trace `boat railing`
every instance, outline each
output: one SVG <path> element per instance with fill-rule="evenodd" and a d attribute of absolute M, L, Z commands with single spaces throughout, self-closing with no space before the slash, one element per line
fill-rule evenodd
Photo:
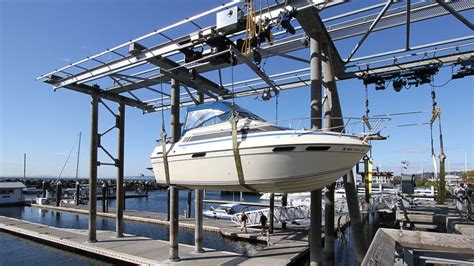
<path fill-rule="evenodd" d="M 384 123 L 392 119 L 385 117 L 379 117 L 375 118 L 367 117 L 346 117 L 316 118 L 307 117 L 303 118 L 297 118 L 284 120 L 272 121 L 269 122 L 277 125 L 281 125 L 284 123 L 288 123 L 290 128 L 291 128 L 296 136 L 300 131 L 305 129 L 301 127 L 304 121 L 323 120 L 347 121 L 342 125 L 318 129 L 313 131 L 332 131 L 339 132 L 340 135 L 349 135 L 356 136 L 361 138 L 365 141 L 369 136 L 378 132 L 381 128 L 383 123 Z M 296 122 L 296 127 L 293 129 L 292 125 L 293 120 Z M 356 131 L 360 127 L 361 132 Z"/>
<path fill-rule="evenodd" d="M 306 219 L 310 217 L 310 210 L 309 206 L 304 205 L 300 206 L 296 206 L 274 207 L 274 222 L 280 223 L 285 222 L 289 222 L 300 219 Z M 266 209 L 261 209 L 245 211 L 245 213 L 248 217 L 247 224 L 248 227 L 260 226 L 260 218 L 263 213 L 268 219 L 270 208 L 264 208 Z M 231 216 L 231 221 L 238 225 L 241 225 L 241 218 L 243 213 L 238 213 Z"/>

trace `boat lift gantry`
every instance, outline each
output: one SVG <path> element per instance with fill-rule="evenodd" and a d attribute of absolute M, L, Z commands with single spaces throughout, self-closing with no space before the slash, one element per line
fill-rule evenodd
<path fill-rule="evenodd" d="M 470 0 L 447 1 L 381 0 L 372 5 L 361 7 L 342 0 L 295 0 L 279 1 L 269 6 L 261 6 L 252 14 L 253 22 L 263 28 L 263 23 L 268 23 L 273 36 L 272 41 L 264 42 L 250 50 L 242 49 L 238 42 L 247 41 L 248 28 L 243 26 L 249 14 L 241 11 L 249 1 L 234 0 L 222 5 L 137 38 L 38 77 L 37 79 L 52 85 L 55 91 L 64 88 L 91 95 L 91 121 L 89 194 L 89 241 L 96 241 L 96 197 L 97 165 L 111 165 L 117 167 L 117 236 L 122 237 L 124 200 L 123 185 L 125 106 L 137 108 L 147 113 L 171 109 L 172 121 L 172 141 L 179 136 L 179 108 L 204 102 L 263 94 L 265 99 L 284 90 L 311 86 L 312 117 L 322 117 L 322 102 L 321 87 L 323 83 L 322 69 L 324 69 L 324 84 L 333 96 L 330 117 L 342 117 L 334 80 L 360 78 L 367 84 L 380 82 L 425 68 L 461 65 L 472 72 L 474 35 L 470 35 L 412 46 L 411 24 L 448 15 L 454 16 L 461 26 L 473 30 L 473 25 L 464 14 L 474 8 Z M 405 26 L 405 46 L 400 49 L 356 57 L 368 36 L 374 32 L 395 28 Z M 170 260 L 178 260 L 177 230 L 178 214 L 177 189 L 171 185 Z M 312 230 L 310 240 L 311 266 L 320 263 L 321 217 L 312 216 Z M 257 77 L 224 83 L 220 72 L 233 64 L 244 66 Z M 280 64 L 277 73 L 267 73 L 260 64 L 261 59 L 277 58 L 309 64 L 306 68 L 285 69 L 289 64 Z M 98 131 L 98 117 L 99 102 L 116 117 L 116 124 L 101 135 Z M 119 129 L 118 144 L 118 154 L 115 158 L 100 142 L 101 137 L 115 127 Z M 202 199 L 201 193 L 196 193 L 196 251 L 202 252 Z M 334 42 L 356 38 L 355 46 L 345 58 L 340 55 Z M 312 194 L 312 213 L 321 213 L 320 190 Z M 292 52 L 311 49 L 311 60 L 295 56 Z M 113 163 L 98 162 L 98 149 L 103 150 Z M 114 112 L 105 101 L 115 102 L 119 105 L 118 114 Z M 326 9 L 335 10 L 336 15 L 323 16 Z M 216 24 L 208 25 L 211 17 L 216 17 Z M 352 214 L 349 206 L 351 220 L 356 221 L 357 217 Z M 179 36 L 176 32 L 184 32 L 189 34 Z M 313 127 L 322 128 L 321 121 Z M 336 124 L 345 125 L 340 118 Z M 348 205 L 354 205 L 351 201 L 348 194 Z M 181 85 L 186 92 L 180 93 Z M 362 241 L 355 239 L 356 246 Z M 331 210 L 326 205 L 326 212 Z"/>

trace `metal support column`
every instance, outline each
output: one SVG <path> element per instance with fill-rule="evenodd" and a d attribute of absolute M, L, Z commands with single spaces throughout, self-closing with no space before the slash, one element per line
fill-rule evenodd
<path fill-rule="evenodd" d="M 42 197 L 45 198 L 46 198 L 46 193 L 47 195 L 46 190 L 46 182 L 44 181 L 42 181 Z"/>
<path fill-rule="evenodd" d="M 170 202 L 170 187 L 168 187 L 167 190 L 167 206 L 166 204 L 167 208 L 167 221 L 170 221 L 170 205 L 171 207 Z"/>
<path fill-rule="evenodd" d="M 348 207 L 351 224 L 351 230 L 353 238 L 355 253 L 356 251 L 356 258 L 359 265 L 363 261 L 367 248 L 365 236 L 364 231 L 364 226 L 362 222 L 361 217 L 354 175 L 351 169 L 343 178 L 343 182 L 346 194 L 346 198 Z"/>
<path fill-rule="evenodd" d="M 203 235 L 203 205 L 204 195 L 203 190 L 196 189 L 195 192 L 195 251 L 196 253 L 200 253 L 204 251 L 202 247 Z M 204 97 L 203 93 L 198 93 L 198 100 L 199 104 L 204 102 Z"/>
<path fill-rule="evenodd" d="M 324 112 L 325 124 L 325 129 L 329 131 L 338 131 L 337 125 L 336 121 L 339 115 L 339 119 L 342 119 L 340 114 L 332 108 L 340 102 L 334 103 L 334 100 L 339 101 L 336 84 L 334 71 L 333 70 L 333 63 L 326 43 L 325 45 L 324 43 L 323 52 L 322 68 L 324 75 L 323 81 L 326 88 L 326 96 Z M 335 204 L 334 199 L 335 183 L 333 183 L 326 187 L 327 191 L 325 194 L 325 209 L 324 207 L 325 214 L 324 239 L 325 261 L 325 265 L 335 265 L 335 259 L 334 249 L 335 233 L 334 226 L 335 222 Z M 335 96 L 333 98 L 333 91 Z"/>
<path fill-rule="evenodd" d="M 274 198 L 274 193 L 271 193 L 270 196 L 269 218 L 268 216 L 269 223 L 269 234 L 273 234 L 274 232 L 274 202 L 275 196 Z"/>
<path fill-rule="evenodd" d="M 196 189 L 195 192 L 195 224 L 196 222 L 195 231 L 195 252 L 198 253 L 203 252 L 202 244 L 203 236 L 202 238 L 203 226 L 203 213 L 202 215 L 203 207 L 203 190 L 200 190 Z"/>
<path fill-rule="evenodd" d="M 102 193 L 102 201 L 101 199 L 102 207 L 102 212 L 106 213 L 106 187 L 104 182 L 101 187 Z"/>
<path fill-rule="evenodd" d="M 170 213 L 170 240 L 169 261 L 179 261 L 178 243 L 179 223 L 179 190 L 174 186 L 170 184 L 170 203 L 169 207 Z M 175 143 L 179 140 L 180 134 L 180 130 L 179 113 L 180 109 L 179 104 L 179 95 L 180 91 L 179 86 L 180 86 L 179 82 L 172 78 L 171 83 L 171 115 L 170 119 L 171 127 L 171 143 Z"/>
<path fill-rule="evenodd" d="M 189 189 L 187 191 L 187 203 L 186 214 L 186 218 L 191 218 L 191 208 L 192 206 L 191 207 L 192 202 L 191 204 L 192 198 L 192 191 L 193 190 Z"/>
<path fill-rule="evenodd" d="M 321 60 L 321 49 L 319 41 L 311 37 L 310 46 L 310 52 L 311 96 L 311 100 L 310 104 L 311 110 L 311 124 L 313 130 L 322 128 L 322 99 Z M 321 265 L 321 226 L 322 228 L 321 219 L 321 189 L 317 190 L 311 192 L 311 214 L 309 243 L 310 249 L 310 265 Z"/>
<path fill-rule="evenodd" d="M 117 128 L 118 126 L 118 151 L 117 168 L 116 191 L 116 237 L 123 237 L 123 212 L 125 208 L 125 192 L 123 182 L 124 184 L 124 151 L 125 119 L 125 103 L 120 103 L 119 107 Z"/>
<path fill-rule="evenodd" d="M 283 193 L 281 203 L 282 203 L 282 207 L 286 207 L 288 203 L 288 195 L 287 193 Z M 281 229 L 283 229 L 283 230 L 287 228 L 287 224 L 286 222 L 282 222 Z"/>
<path fill-rule="evenodd" d="M 440 164 L 440 169 L 439 182 L 438 201 L 439 204 L 444 204 L 445 200 L 446 193 L 446 189 L 445 184 L 446 184 L 445 179 L 445 165 L 446 157 L 444 153 L 443 153 L 439 156 Z"/>
<path fill-rule="evenodd" d="M 367 249 L 366 244 L 363 223 L 362 225 L 357 192 L 355 180 L 352 171 L 351 171 L 343 177 L 343 183 L 344 185 L 351 223 L 351 230 L 356 254 L 356 258 L 359 264 L 361 263 L 365 255 Z M 332 104 L 331 109 L 331 113 L 332 117 L 331 121 L 333 127 L 337 127 L 339 131 L 344 131 L 344 122 L 342 118 L 342 111 L 335 81 L 335 79 L 327 80 L 325 84 L 330 92 L 331 99 L 330 103 Z M 330 54 L 325 50 L 326 55 L 330 56 Z"/>
<path fill-rule="evenodd" d="M 75 186 L 75 205 L 79 205 L 80 203 L 80 185 L 79 181 L 76 181 Z"/>
<path fill-rule="evenodd" d="M 58 181 L 56 185 L 56 206 L 60 206 L 61 198 L 61 181 Z"/>
<path fill-rule="evenodd" d="M 90 158 L 89 181 L 89 198 L 88 205 L 89 203 L 88 238 L 88 242 L 96 242 L 96 215 L 97 210 L 96 189 L 97 178 L 98 156 L 97 158 L 98 150 L 98 95 L 95 93 L 91 93 L 91 119 L 90 142 Z"/>
<path fill-rule="evenodd" d="M 109 183 L 107 180 L 105 183 L 105 194 L 102 196 L 105 197 L 105 212 L 108 212 L 109 202 Z"/>

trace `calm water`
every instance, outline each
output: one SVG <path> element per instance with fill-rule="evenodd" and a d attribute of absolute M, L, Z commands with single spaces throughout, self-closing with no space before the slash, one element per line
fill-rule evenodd
<path fill-rule="evenodd" d="M 61 228 L 88 229 L 88 219 L 87 215 L 69 213 L 65 212 L 58 212 L 30 207 L 5 207 L 0 209 L 0 215 L 6 216 Z M 261 245 L 252 244 L 240 241 L 235 241 L 222 237 L 219 233 L 204 232 L 203 245 L 205 247 L 219 250 L 251 254 L 255 252 Z M 130 210 L 137 210 L 166 213 L 167 209 L 166 203 L 167 191 L 155 191 L 149 193 L 148 198 L 133 198 L 127 199 L 126 208 Z M 167 226 L 129 221 L 124 221 L 124 233 L 167 241 L 169 237 L 169 230 Z M 179 233 L 179 242 L 185 244 L 194 245 L 194 230 L 180 228 Z M 97 217 L 97 230 L 115 230 L 115 220 L 110 218 Z M 232 200 L 232 196 L 220 196 L 220 192 L 212 191 L 206 193 L 206 199 Z M 186 208 L 187 191 L 181 191 L 179 205 L 181 215 Z M 245 201 L 258 201 L 258 196 L 245 197 Z M 115 201 L 111 200 L 110 206 L 115 208 Z M 237 193 L 235 199 L 239 198 Z M 102 206 L 98 204 L 99 210 Z"/>
<path fill-rule="evenodd" d="M 71 265 L 111 265 L 91 258 L 79 255 L 54 248 L 28 240 L 0 232 L 0 241 L 1 245 L 0 252 L 0 265 L 16 265 L 14 266 L 23 265 Z"/>
<path fill-rule="evenodd" d="M 167 213 L 167 190 L 161 190 L 157 191 L 150 192 L 147 198 L 130 198 L 126 200 L 126 209 L 133 210 L 148 211 L 152 212 Z M 205 200 L 215 200 L 238 201 L 240 200 L 240 195 L 237 191 L 234 196 L 230 195 L 221 195 L 219 191 L 206 191 L 205 196 Z M 187 190 L 181 190 L 179 194 L 179 211 L 180 215 L 183 215 L 186 209 L 187 201 Z M 243 201 L 248 202 L 259 202 L 259 196 L 253 195 L 244 195 Z M 194 216 L 194 190 L 192 194 L 191 207 L 191 212 Z M 208 209 L 211 205 L 218 206 L 218 204 L 212 204 L 204 203 L 204 209 Z M 116 201 L 111 199 L 109 205 L 111 207 L 115 207 Z M 101 200 L 97 202 L 98 210 L 101 210 L 102 206 Z"/>

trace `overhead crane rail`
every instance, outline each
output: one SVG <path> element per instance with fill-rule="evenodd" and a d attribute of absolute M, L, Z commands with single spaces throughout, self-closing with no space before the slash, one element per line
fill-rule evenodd
<path fill-rule="evenodd" d="M 331 58 L 334 62 L 336 76 L 340 79 L 349 79 L 368 74 L 373 76 L 402 69 L 406 70 L 435 63 L 446 65 L 472 61 L 474 40 L 473 35 L 410 47 L 410 24 L 451 14 L 468 27 L 473 26 L 461 13 L 474 8 L 470 1 L 453 1 L 449 3 L 418 1 L 410 1 L 409 5 L 391 0 L 381 1 L 373 5 L 352 10 L 329 17 L 321 18 L 319 14 L 324 14 L 324 10 L 336 8 L 340 5 L 348 5 L 347 1 L 303 0 L 290 0 L 257 9 L 250 15 L 256 25 L 262 27 L 263 23 L 273 23 L 289 10 L 293 11 L 284 23 L 290 23 L 290 27 L 271 28 L 274 39 L 263 43 L 248 53 L 241 53 L 238 40 L 245 40 L 246 28 L 241 26 L 230 24 L 223 27 L 219 21 L 216 25 L 204 25 L 204 21 L 209 17 L 240 9 L 241 1 L 235 0 L 132 40 L 90 57 L 38 77 L 37 79 L 52 84 L 54 89 L 65 88 L 88 94 L 97 93 L 99 97 L 139 108 L 146 112 L 161 111 L 170 107 L 170 94 L 153 88 L 162 81 L 167 82 L 172 78 L 178 80 L 185 86 L 186 92 L 179 95 L 181 106 L 195 105 L 198 93 L 206 94 L 204 101 L 250 96 L 263 93 L 270 90 L 277 91 L 307 86 L 309 82 L 309 68 L 295 69 L 274 74 L 266 73 L 255 59 L 256 52 L 262 59 L 276 56 L 306 62 L 288 53 L 308 48 L 308 36 L 324 36 L 324 40 L 330 47 Z M 356 47 L 363 45 L 366 36 L 373 32 L 385 30 L 407 24 L 406 38 L 407 46 L 403 49 L 355 57 L 351 54 L 343 60 L 333 42 L 363 35 Z M 220 71 L 230 66 L 230 53 L 237 57 L 236 64 L 246 64 L 258 77 L 234 82 L 234 94 L 229 91 L 230 84 L 223 84 Z M 149 90 L 163 95 L 163 105 L 160 104 L 161 97 L 141 99 L 134 94 L 134 90 Z M 185 27 L 197 29 L 195 32 L 176 38 L 169 37 L 177 35 L 172 32 Z M 219 71 L 219 83 L 203 76 L 205 72 Z M 160 39 L 155 46 L 143 47 L 141 41 Z M 240 19 L 245 20 L 250 16 L 239 12 Z M 105 56 L 115 58 L 109 61 L 105 60 Z M 203 50 L 197 56 L 195 49 Z M 105 85 L 111 80 L 113 85 Z M 84 65 L 93 65 L 90 69 Z M 139 67 L 141 71 L 133 71 Z M 101 84 L 101 88 L 93 84 Z"/>

